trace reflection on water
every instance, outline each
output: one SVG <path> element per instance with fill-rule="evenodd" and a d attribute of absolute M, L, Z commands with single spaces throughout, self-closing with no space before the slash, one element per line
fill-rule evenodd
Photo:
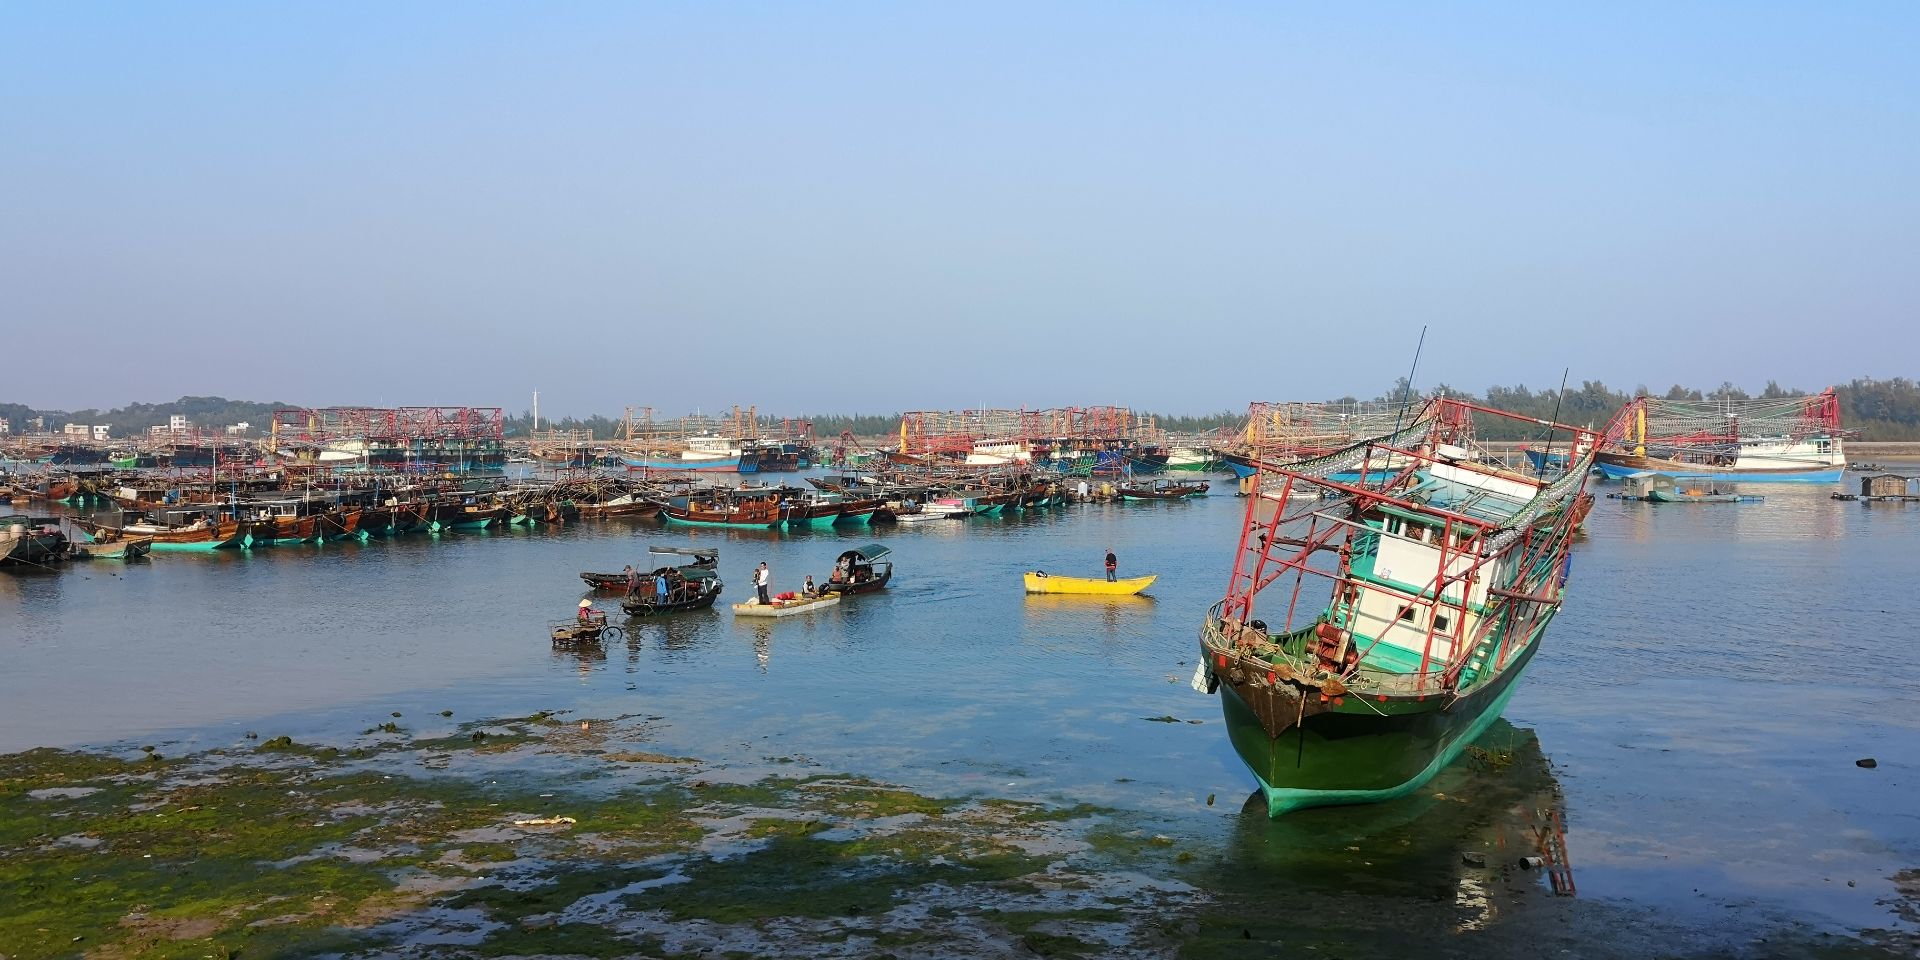
<path fill-rule="evenodd" d="M 93 743 L 229 743 L 246 729 L 289 734 L 306 743 L 356 733 L 391 713 L 488 717 L 568 709 L 583 717 L 659 715 L 657 750 L 725 766 L 803 754 L 826 769 L 897 782 L 921 792 L 1094 804 L 1169 824 L 1168 831 L 1218 846 L 1210 892 L 1309 897 L 1316 888 L 1391 912 L 1436 904 L 1429 928 L 1499 923 L 1510 893 L 1543 890 L 1534 873 L 1481 874 L 1459 861 L 1476 849 L 1498 866 L 1531 851 L 1530 826 L 1560 785 L 1580 867 L 1581 904 L 1627 901 L 1670 912 L 1695 908 L 1706 923 L 1768 909 L 1865 926 L 1888 923 L 1893 873 L 1920 865 L 1920 829 L 1902 771 L 1920 766 L 1920 676 L 1911 651 L 1920 593 L 1911 589 L 1920 512 L 1829 501 L 1827 488 L 1765 488 L 1763 504 L 1658 506 L 1601 499 L 1576 550 L 1569 598 L 1491 741 L 1511 736 L 1514 761 L 1498 772 L 1463 761 L 1399 804 L 1301 811 L 1277 822 L 1228 809 L 1254 785 L 1225 740 L 1217 700 L 1190 691 L 1198 620 L 1223 590 L 1244 504 L 1226 495 L 1177 504 L 1086 505 L 1001 518 L 794 534 L 670 528 L 637 520 L 158 557 L 143 565 L 96 564 L 0 577 L 0 750 Z M 766 559 L 779 589 L 792 589 L 850 545 L 878 540 L 892 548 L 897 571 L 889 590 L 781 621 L 736 621 L 727 604 L 750 593 L 735 585 L 716 609 L 618 621 L 627 634 L 594 649 L 553 651 L 545 624 L 574 615 L 582 571 L 646 564 L 648 545 L 719 547 L 722 577 L 738 586 Z M 1160 575 L 1147 598 L 1026 596 L 1024 570 L 1097 573 L 1110 546 L 1128 573 Z M 1532 731 L 1553 749 L 1550 771 Z"/>
<path fill-rule="evenodd" d="M 1236 819 L 1227 863 L 1232 873 L 1266 892 L 1280 893 L 1308 886 L 1319 891 L 1454 900 L 1459 890 L 1541 851 L 1537 832 L 1562 805 L 1559 787 L 1535 731 L 1499 720 L 1477 741 L 1474 749 L 1415 794 L 1390 803 L 1348 807 L 1311 808 L 1277 819 L 1267 816 L 1264 799 L 1254 790 Z M 1470 867 L 1462 860 L 1465 853 L 1484 856 L 1486 867 Z"/>

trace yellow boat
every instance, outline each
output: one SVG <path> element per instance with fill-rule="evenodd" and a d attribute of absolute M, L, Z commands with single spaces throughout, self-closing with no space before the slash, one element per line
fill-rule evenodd
<path fill-rule="evenodd" d="M 1045 594 L 1123 595 L 1139 594 L 1146 589 L 1157 579 L 1157 575 L 1113 580 L 1061 576 L 1031 571 L 1024 574 L 1026 593 Z"/>

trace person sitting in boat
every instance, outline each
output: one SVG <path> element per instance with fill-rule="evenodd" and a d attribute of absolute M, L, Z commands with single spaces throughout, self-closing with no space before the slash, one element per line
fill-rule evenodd
<path fill-rule="evenodd" d="M 839 584 L 845 581 L 843 565 L 836 563 L 830 574 L 829 582 L 832 584 Z"/>
<path fill-rule="evenodd" d="M 579 622 L 584 625 L 591 623 L 598 612 L 593 608 L 591 600 L 584 599 L 579 603 L 578 616 Z"/>
<path fill-rule="evenodd" d="M 802 589 L 802 596 L 810 598 L 816 595 L 817 589 L 812 576 L 810 574 L 806 576 Z"/>
<path fill-rule="evenodd" d="M 657 575 L 654 582 L 656 602 L 667 602 L 670 597 L 670 587 L 667 575 L 663 572 Z"/>

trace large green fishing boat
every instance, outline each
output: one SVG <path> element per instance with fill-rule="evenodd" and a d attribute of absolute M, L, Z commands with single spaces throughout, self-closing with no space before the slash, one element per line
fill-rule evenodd
<path fill-rule="evenodd" d="M 1195 687 L 1219 694 L 1232 745 L 1257 778 L 1272 816 L 1311 806 L 1384 801 L 1411 793 L 1445 767 L 1495 721 L 1518 686 L 1561 602 L 1573 536 L 1592 501 L 1584 489 L 1597 439 L 1590 431 L 1554 424 L 1541 425 L 1576 437 L 1569 449 L 1587 451 L 1552 481 L 1495 465 L 1472 448 L 1471 427 L 1475 415 L 1539 422 L 1449 399 L 1436 399 L 1403 429 L 1316 458 L 1288 464 L 1261 464 L 1258 495 L 1250 497 L 1229 590 L 1204 624 Z M 1367 464 L 1393 463 L 1390 471 L 1366 472 Z"/>

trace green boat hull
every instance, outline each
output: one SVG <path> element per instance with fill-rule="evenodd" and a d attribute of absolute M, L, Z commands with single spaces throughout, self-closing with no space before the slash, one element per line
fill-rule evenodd
<path fill-rule="evenodd" d="M 1534 639 L 1514 662 L 1475 693 L 1447 704 L 1445 697 L 1378 703 L 1350 695 L 1342 708 L 1308 716 L 1276 737 L 1269 736 L 1252 708 L 1225 682 L 1219 688 L 1225 722 L 1233 748 L 1257 779 L 1272 817 L 1309 807 L 1384 802 L 1409 795 L 1423 786 L 1452 762 L 1499 718 L 1530 663 L 1546 624 L 1540 623 Z"/>
<path fill-rule="evenodd" d="M 671 525 L 694 527 L 726 529 L 771 529 L 784 523 L 784 521 L 774 524 L 750 523 L 734 523 L 687 520 L 673 517 L 662 513 L 663 518 Z"/>
<path fill-rule="evenodd" d="M 790 519 L 784 522 L 788 529 L 827 529 L 832 527 L 838 518 L 838 514 L 796 520 Z"/>
<path fill-rule="evenodd" d="M 171 543 L 156 540 L 152 545 L 151 549 L 156 552 L 208 552 L 221 549 L 239 549 L 251 543 L 250 539 L 244 537 L 241 541 L 219 542 Z"/>
<path fill-rule="evenodd" d="M 436 530 L 487 530 L 497 522 L 497 518 L 489 518 L 483 520 L 461 521 L 450 524 L 444 523 L 436 523 Z"/>

